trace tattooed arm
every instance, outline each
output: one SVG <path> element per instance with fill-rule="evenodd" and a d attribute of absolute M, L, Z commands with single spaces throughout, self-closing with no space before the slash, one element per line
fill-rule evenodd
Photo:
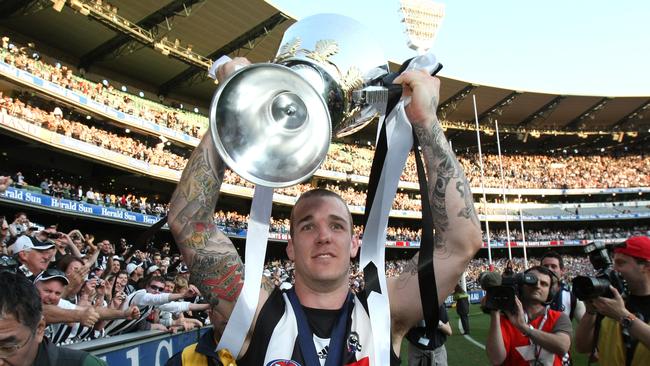
<path fill-rule="evenodd" d="M 481 246 L 481 231 L 479 222 L 475 212 L 469 184 L 461 167 L 445 137 L 435 112 L 438 104 L 439 92 L 439 80 L 422 71 L 407 71 L 394 81 L 403 85 L 405 96 L 411 96 L 411 101 L 405 110 L 422 148 L 428 184 L 429 201 L 433 212 L 434 228 L 434 265 L 439 304 L 443 302 L 452 291 L 471 259 Z M 408 264 L 400 277 L 388 281 L 391 310 L 393 318 L 393 333 L 397 336 L 406 331 L 423 317 L 418 282 L 418 254 Z"/>
<path fill-rule="evenodd" d="M 176 242 L 190 271 L 190 282 L 198 287 L 202 294 L 213 303 L 219 302 L 218 309 L 225 317 L 229 317 L 243 285 L 243 264 L 230 239 L 216 227 L 213 217 L 224 175 L 225 164 L 220 157 L 208 131 L 193 152 L 171 199 L 169 215 L 169 224 Z M 219 79 L 222 80 L 235 70 L 238 65 L 248 64 L 247 60 L 238 58 L 219 68 Z M 271 291 L 272 287 L 264 285 L 260 305 L 264 303 L 264 296 Z"/>
<path fill-rule="evenodd" d="M 210 300 L 219 299 L 232 309 L 243 284 L 243 265 L 230 239 L 216 227 L 213 216 L 223 177 L 225 166 L 214 147 L 210 134 L 206 133 L 190 158 L 171 200 L 169 215 L 169 224 L 176 242 L 190 271 L 190 282 L 196 285 L 204 296 Z"/>

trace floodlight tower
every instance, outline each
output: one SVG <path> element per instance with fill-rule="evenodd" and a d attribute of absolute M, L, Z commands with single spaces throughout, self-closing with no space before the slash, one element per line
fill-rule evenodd
<path fill-rule="evenodd" d="M 400 0 L 400 10 L 402 14 L 402 21 L 405 26 L 405 32 L 408 38 L 408 46 L 418 52 L 418 54 L 424 54 L 432 47 L 435 37 L 444 17 L 444 4 L 439 3 L 429 0 Z"/>

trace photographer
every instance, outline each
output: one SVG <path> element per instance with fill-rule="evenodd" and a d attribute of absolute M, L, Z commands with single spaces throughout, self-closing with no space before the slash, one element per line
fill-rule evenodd
<path fill-rule="evenodd" d="M 551 310 L 548 304 L 552 298 L 551 288 L 558 280 L 551 271 L 544 267 L 537 266 L 531 268 L 524 273 L 525 277 L 521 285 L 517 285 L 514 310 L 501 312 L 495 309 L 491 309 L 490 318 L 491 318 L 486 347 L 488 358 L 492 364 L 515 365 L 562 365 L 562 357 L 570 348 L 572 329 L 570 321 L 567 315 L 559 311 Z"/>
<path fill-rule="evenodd" d="M 598 297 L 586 301 L 587 311 L 576 329 L 576 348 L 578 352 L 585 353 L 591 352 L 597 347 L 600 364 L 605 365 L 650 365 L 650 326 L 647 322 L 650 317 L 650 238 L 643 236 L 636 236 L 628 239 L 622 244 L 614 247 L 614 270 L 626 280 L 629 293 L 625 300 L 614 286 L 610 286 L 611 297 Z"/>
<path fill-rule="evenodd" d="M 575 318 L 579 322 L 582 318 L 585 312 L 585 306 L 583 302 L 578 299 L 571 291 L 569 285 L 562 280 L 564 272 L 564 262 L 562 257 L 556 251 L 549 251 L 542 256 L 541 261 L 541 265 L 554 272 L 560 280 L 553 291 L 555 295 L 550 305 L 551 309 L 561 311 L 568 315 L 571 321 Z"/>

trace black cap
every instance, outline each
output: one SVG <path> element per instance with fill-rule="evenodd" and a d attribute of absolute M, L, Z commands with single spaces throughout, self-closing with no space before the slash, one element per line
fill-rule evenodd
<path fill-rule="evenodd" d="M 48 281 L 54 279 L 58 279 L 62 281 L 68 286 L 69 282 L 64 272 L 61 271 L 57 269 L 52 269 L 52 268 L 44 271 L 39 275 L 37 277 L 34 282 L 43 281 Z"/>

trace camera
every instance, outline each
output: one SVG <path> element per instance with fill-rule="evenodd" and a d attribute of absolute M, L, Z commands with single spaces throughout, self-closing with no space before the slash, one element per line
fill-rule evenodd
<path fill-rule="evenodd" d="M 488 272 L 482 274 L 479 278 L 481 286 L 486 292 L 485 299 L 484 312 L 489 312 L 494 310 L 498 310 L 506 312 L 514 312 L 516 308 L 516 303 L 515 298 L 520 292 L 521 286 L 526 285 L 535 286 L 539 280 L 533 273 L 514 273 L 502 276 L 500 280 L 494 277 L 499 275 Z"/>
<path fill-rule="evenodd" d="M 589 259 L 592 265 L 597 271 L 596 276 L 578 276 L 573 279 L 572 284 L 572 293 L 579 299 L 583 301 L 593 299 L 601 296 L 606 297 L 613 298 L 613 294 L 610 290 L 610 285 L 617 289 L 621 294 L 625 294 L 626 290 L 626 284 L 623 278 L 617 272 L 613 270 L 613 263 L 605 245 L 591 242 L 584 247 L 584 253 L 589 255 Z"/>
<path fill-rule="evenodd" d="M 46 234 L 49 239 L 58 239 L 62 237 L 62 234 L 59 232 L 50 233 L 52 232 Z"/>
<path fill-rule="evenodd" d="M 9 272 L 16 273 L 18 268 L 20 265 L 15 259 L 9 256 L 4 255 L 0 255 L 0 272 L 5 271 Z"/>

